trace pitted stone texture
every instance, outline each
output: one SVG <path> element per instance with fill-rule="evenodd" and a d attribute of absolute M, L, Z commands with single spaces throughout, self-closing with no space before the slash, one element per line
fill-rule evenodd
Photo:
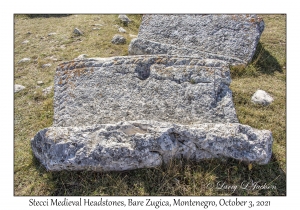
<path fill-rule="evenodd" d="M 83 127 L 52 127 L 44 129 L 37 133 L 35 137 L 31 140 L 31 144 L 34 154 L 47 169 L 52 171 L 67 170 L 119 171 L 143 168 L 155 167 L 168 162 L 172 159 L 182 157 L 189 159 L 198 160 L 213 158 L 233 158 L 247 162 L 254 162 L 260 164 L 266 164 L 270 160 L 272 152 L 272 135 L 270 131 L 263 130 L 261 131 L 251 128 L 250 126 L 238 124 L 200 124 L 189 126 L 151 121 L 132 121 L 130 122 L 121 122 L 114 124 L 106 124 Z"/>
<path fill-rule="evenodd" d="M 138 38 L 134 38 L 136 39 L 131 40 L 128 50 L 130 55 L 145 55 L 158 54 L 179 55 L 184 55 L 192 57 L 196 57 L 200 59 L 215 59 L 224 61 L 228 62 L 233 65 L 236 64 L 246 64 L 246 62 L 237 58 L 233 57 L 226 56 L 218 54 L 206 53 L 208 52 L 201 51 L 186 47 L 177 47 L 173 45 L 160 43 Z"/>
<path fill-rule="evenodd" d="M 144 15 L 139 31 L 138 39 L 142 39 L 163 44 L 172 45 L 177 48 L 188 48 L 196 54 L 201 51 L 204 53 L 208 53 L 231 57 L 241 60 L 244 62 L 250 62 L 255 52 L 258 41 L 264 29 L 264 24 L 263 20 L 255 15 L 190 15 Z M 139 46 L 135 47 L 146 48 L 143 45 Z M 153 45 L 147 46 L 150 50 L 153 46 Z M 130 53 L 139 52 L 135 50 Z"/>
<path fill-rule="evenodd" d="M 222 123 L 231 122 L 238 122 L 232 99 L 232 94 L 229 88 L 230 80 L 230 70 L 225 62 L 208 59 L 203 60 L 189 57 L 181 57 L 162 55 L 154 55 L 152 56 L 136 56 L 101 58 L 92 58 L 79 61 L 66 62 L 59 65 L 56 71 L 54 86 L 55 86 L 54 103 L 54 126 L 83 126 L 97 124 L 115 123 L 120 121 L 143 120 L 168 121 L 174 123 L 186 124 L 218 122 Z"/>

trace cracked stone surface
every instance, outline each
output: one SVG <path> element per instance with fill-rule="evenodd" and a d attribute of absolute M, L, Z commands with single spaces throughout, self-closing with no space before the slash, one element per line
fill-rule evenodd
<path fill-rule="evenodd" d="M 143 15 L 142 23 L 139 29 L 138 38 L 142 41 L 133 40 L 133 43 L 129 49 L 129 54 L 145 54 L 160 53 L 160 51 L 167 51 L 168 54 L 195 55 L 207 53 L 214 55 L 225 56 L 222 58 L 233 58 L 242 61 L 241 63 L 246 63 L 250 62 L 255 52 L 257 44 L 264 29 L 264 23 L 262 19 L 255 15 L 202 15 L 198 14 L 196 15 L 191 14 L 187 15 Z M 186 52 L 187 50 L 189 54 L 180 54 Z"/>
<path fill-rule="evenodd" d="M 55 90 L 54 101 L 54 126 L 84 126 L 96 124 L 116 123 L 120 121 L 145 120 L 165 121 L 183 124 L 220 122 L 218 123 L 238 122 L 232 99 L 232 95 L 229 85 L 231 81 L 230 76 L 230 71 L 226 63 L 216 60 L 164 55 L 154 55 L 152 56 L 136 56 L 101 58 L 93 58 L 62 63 L 57 67 L 54 85 Z"/>
<path fill-rule="evenodd" d="M 203 51 L 186 47 L 179 47 L 169 44 L 165 44 L 157 42 L 147 40 L 139 38 L 134 38 L 136 39 L 131 40 L 128 51 L 130 55 L 144 55 L 159 54 L 178 55 L 182 55 L 199 58 L 200 59 L 213 59 L 225 61 L 230 63 L 231 64 L 246 64 L 246 62 L 242 60 L 235 57 L 226 56 L 219 54 L 208 53 Z"/>
<path fill-rule="evenodd" d="M 219 123 L 199 124 L 190 126 L 152 121 L 127 121 L 114 124 L 107 124 L 79 127 L 54 127 L 46 128 L 38 132 L 31 142 L 34 154 L 47 169 L 52 171 L 67 170 L 119 171 L 141 168 L 155 167 L 169 161 L 175 157 L 184 157 L 188 159 L 200 160 L 210 158 L 233 158 L 247 162 L 255 162 L 259 164 L 265 164 L 270 160 L 272 152 L 272 136 L 270 131 L 253 129 L 249 126 L 236 123 L 232 124 L 217 124 Z"/>

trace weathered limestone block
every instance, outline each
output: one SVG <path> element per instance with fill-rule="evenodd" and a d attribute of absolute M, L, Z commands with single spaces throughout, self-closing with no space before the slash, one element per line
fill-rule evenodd
<path fill-rule="evenodd" d="M 145 120 L 165 121 L 179 124 L 208 123 L 216 122 L 221 123 L 234 123 L 238 122 L 233 103 L 231 90 L 229 88 L 230 80 L 230 71 L 226 63 L 216 60 L 162 55 L 154 55 L 150 56 L 137 56 L 102 58 L 95 58 L 66 62 L 59 65 L 56 71 L 55 81 L 54 108 L 54 126 L 86 126 L 98 124 L 116 123 L 120 121 Z"/>
<path fill-rule="evenodd" d="M 188 159 L 199 160 L 210 158 L 228 158 L 228 157 L 247 162 L 255 162 L 259 164 L 265 164 L 270 160 L 272 152 L 272 136 L 270 131 L 263 130 L 259 131 L 248 126 L 235 123 L 220 124 L 214 123 L 208 124 L 186 125 L 175 124 L 152 121 L 127 121 L 114 124 L 107 124 L 79 127 L 52 127 L 41 130 L 31 141 L 32 148 L 35 155 L 46 168 L 53 171 L 66 170 L 117 171 L 144 168 L 155 167 L 169 161 L 173 158 L 184 157 Z"/>
<path fill-rule="evenodd" d="M 212 59 L 202 59 L 185 56 L 159 55 L 136 56 L 101 58 L 84 58 L 60 64 L 56 71 L 54 86 L 54 120 L 53 127 L 42 129 L 31 141 L 32 149 L 35 155 L 46 168 L 53 171 L 64 170 L 120 171 L 141 168 L 155 167 L 168 162 L 172 159 L 182 157 L 189 159 L 198 160 L 213 158 L 232 158 L 243 161 L 264 164 L 269 162 L 272 152 L 272 136 L 270 131 L 260 131 L 238 123 L 229 86 L 231 81 L 230 76 L 230 71 L 226 62 Z"/>
<path fill-rule="evenodd" d="M 242 61 L 242 63 L 246 63 L 250 62 L 255 52 L 258 41 L 264 29 L 264 24 L 263 20 L 255 15 L 194 15 L 190 14 L 188 15 L 144 15 L 139 31 L 138 38 L 136 39 L 142 39 L 141 41 L 133 40 L 133 43 L 129 49 L 129 54 L 140 54 L 161 53 L 161 51 L 167 51 L 168 54 L 176 54 L 179 52 L 184 53 L 188 49 L 188 53 L 189 55 L 206 53 L 233 58 Z M 180 54 L 184 55 L 188 54 Z"/>

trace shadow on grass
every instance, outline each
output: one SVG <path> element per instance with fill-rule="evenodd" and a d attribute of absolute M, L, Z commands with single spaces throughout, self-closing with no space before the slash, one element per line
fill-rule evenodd
<path fill-rule="evenodd" d="M 267 74 L 273 74 L 277 71 L 281 73 L 284 71 L 275 57 L 271 55 L 269 51 L 265 49 L 263 45 L 259 42 L 257 46 L 256 52 L 253 58 L 253 62 L 252 62 L 257 69 L 262 73 Z"/>
<path fill-rule="evenodd" d="M 257 46 L 256 52 L 254 56 L 253 57 L 252 62 L 246 66 L 245 65 L 241 65 L 231 66 L 230 71 L 231 69 L 231 74 L 232 78 L 239 77 L 251 76 L 251 77 L 260 75 L 258 74 L 263 74 L 272 75 L 276 72 L 283 73 L 283 69 L 275 57 L 271 55 L 269 51 L 265 49 L 263 45 L 259 42 Z"/>
<path fill-rule="evenodd" d="M 248 165 L 232 159 L 226 161 L 216 160 L 206 160 L 199 162 L 179 160 L 173 161 L 169 164 L 160 167 L 147 169 L 139 169 L 130 171 L 118 172 L 111 172 L 73 171 L 47 172 L 43 166 L 34 158 L 34 164 L 40 175 L 47 174 L 49 178 L 47 179 L 46 184 L 51 189 L 49 193 L 54 196 L 151 196 L 218 196 L 222 195 L 243 196 L 286 196 L 286 175 L 273 156 L 271 162 L 266 165 L 253 165 L 253 169 L 249 170 Z"/>

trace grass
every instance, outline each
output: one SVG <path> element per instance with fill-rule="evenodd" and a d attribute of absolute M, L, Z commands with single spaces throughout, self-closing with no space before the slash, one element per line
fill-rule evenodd
<path fill-rule="evenodd" d="M 14 65 L 14 83 L 24 85 L 26 89 L 14 94 L 14 192 L 15 196 L 24 195 L 63 195 L 85 196 L 92 195 L 151 195 L 155 196 L 172 195 L 275 195 L 286 195 L 286 52 L 286 15 L 262 15 L 266 26 L 262 36 L 252 63 L 247 66 L 240 66 L 231 69 L 232 77 L 231 87 L 236 110 L 240 122 L 259 129 L 267 129 L 272 131 L 274 140 L 272 158 L 269 164 L 262 166 L 254 165 L 250 171 L 248 165 L 232 159 L 226 161 L 216 160 L 209 160 L 198 162 L 179 160 L 175 160 L 168 164 L 157 168 L 105 173 L 83 171 L 79 172 L 49 172 L 35 159 L 30 147 L 30 140 L 39 130 L 52 125 L 53 109 L 53 91 L 47 96 L 42 95 L 42 89 L 52 85 L 56 66 L 61 62 L 71 60 L 83 53 L 91 57 L 106 57 L 127 55 L 128 45 L 132 39 L 129 34 L 137 35 L 142 15 L 128 15 L 133 21 L 127 26 L 123 26 L 116 15 L 50 15 L 46 16 L 36 15 L 15 15 L 14 22 L 15 26 Z M 266 190 L 262 189 L 244 190 L 239 188 L 235 190 L 220 190 L 211 186 L 221 183 L 238 186 L 243 182 L 251 182 L 251 179 L 261 185 L 265 184 L 276 187 Z M 252 95 L 258 89 L 263 89 L 273 96 L 275 100 L 272 104 L 266 107 L 252 104 L 250 100 Z M 128 41 L 123 45 L 114 45 L 110 42 L 114 34 L 119 33 L 115 25 L 121 26 L 127 31 L 124 35 Z M 84 36 L 76 36 L 72 33 L 75 27 L 83 31 Z M 31 58 L 31 62 L 18 64 L 18 61 L 26 57 Z M 52 67 L 42 68 L 42 64 L 51 63 Z M 40 79 L 45 83 L 40 86 L 36 84 Z M 21 44 L 25 40 L 29 40 L 28 44 Z M 49 37 L 49 33 L 57 33 Z M 93 30 L 96 26 L 100 30 Z"/>

